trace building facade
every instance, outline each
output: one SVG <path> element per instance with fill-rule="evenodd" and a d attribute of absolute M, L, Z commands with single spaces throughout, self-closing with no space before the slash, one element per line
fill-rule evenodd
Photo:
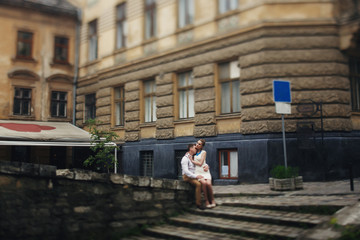
<path fill-rule="evenodd" d="M 78 22 L 78 10 L 66 0 L 58 1 L 0 0 L 1 39 L 0 44 L 0 90 L 0 120 L 18 120 L 30 122 L 36 121 L 47 122 L 72 122 L 74 105 L 74 75 L 76 67 L 75 54 L 76 26 Z M 61 168 L 70 166 L 72 153 L 65 147 L 40 147 L 34 148 L 27 146 L 0 146 L 0 156 L 2 160 L 13 160 L 56 165 Z"/>
<path fill-rule="evenodd" d="M 217 182 L 265 182 L 273 165 L 284 163 L 281 115 L 276 113 L 273 98 L 272 84 L 274 79 L 290 80 L 292 93 L 291 114 L 285 116 L 286 141 L 288 165 L 298 167 L 305 180 L 320 180 L 346 177 L 349 166 L 359 170 L 360 152 L 356 146 L 360 143 L 359 50 L 359 2 L 354 0 L 339 1 L 335 0 L 234 0 L 89 0 L 83 1 L 80 52 L 79 76 L 76 105 L 76 124 L 82 127 L 87 119 L 95 118 L 101 122 L 99 127 L 115 131 L 120 137 L 122 157 L 121 162 L 122 173 L 158 177 L 177 178 L 180 174 L 179 161 L 183 155 L 187 144 L 202 138 L 206 139 L 207 162 L 210 166 L 213 177 Z"/>

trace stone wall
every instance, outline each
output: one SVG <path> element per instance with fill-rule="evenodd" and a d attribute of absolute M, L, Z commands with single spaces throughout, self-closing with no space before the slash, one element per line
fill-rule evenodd
<path fill-rule="evenodd" d="M 193 189 L 183 181 L 113 174 L 103 174 L 81 170 L 57 170 L 52 166 L 40 165 L 16 162 L 8 162 L 0 161 L 0 239 L 106 239 L 117 238 L 126 233 L 143 225 L 159 222 L 167 216 L 175 214 L 189 207 L 194 200 Z"/>

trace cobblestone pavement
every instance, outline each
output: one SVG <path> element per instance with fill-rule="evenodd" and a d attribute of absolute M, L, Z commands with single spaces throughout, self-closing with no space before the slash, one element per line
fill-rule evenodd
<path fill-rule="evenodd" d="M 217 186 L 213 186 L 214 193 L 218 195 L 225 194 L 232 194 L 236 195 L 240 194 L 249 195 L 284 195 L 288 196 L 295 195 L 337 195 L 356 194 L 360 194 L 360 178 L 356 178 L 358 179 L 354 179 L 354 191 L 350 191 L 350 181 L 348 180 L 335 181 L 325 182 L 303 182 L 304 189 L 300 190 L 292 191 L 281 192 L 275 191 L 270 190 L 268 183 L 262 184 L 241 184 L 237 185 Z"/>

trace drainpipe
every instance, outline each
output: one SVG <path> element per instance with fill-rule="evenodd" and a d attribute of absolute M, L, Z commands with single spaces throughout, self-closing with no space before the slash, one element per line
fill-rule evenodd
<path fill-rule="evenodd" d="M 73 90 L 73 119 L 72 121 L 73 125 L 76 125 L 76 99 L 77 93 L 76 95 L 77 87 L 78 74 L 79 62 L 79 55 L 80 41 L 80 37 L 81 17 L 81 11 L 78 7 L 77 12 L 76 32 L 75 41 L 75 61 L 74 66 L 75 70 L 74 71 Z"/>

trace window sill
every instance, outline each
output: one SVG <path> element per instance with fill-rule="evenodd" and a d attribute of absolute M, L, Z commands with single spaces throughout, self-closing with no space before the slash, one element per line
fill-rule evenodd
<path fill-rule="evenodd" d="M 187 119 L 180 119 L 174 120 L 174 124 L 190 123 L 194 123 L 194 118 L 189 118 Z"/>
<path fill-rule="evenodd" d="M 158 40 L 158 38 L 157 37 L 153 37 L 145 40 L 143 40 L 142 45 L 144 45 L 152 43 Z"/>
<path fill-rule="evenodd" d="M 177 34 L 191 30 L 195 29 L 194 28 L 194 25 L 192 24 L 188 24 L 190 25 L 187 25 L 181 28 L 178 28 L 175 33 L 176 34 Z"/>
<path fill-rule="evenodd" d="M 35 120 L 35 116 L 31 116 L 30 114 L 30 116 L 26 115 L 9 115 L 9 119 L 12 120 L 30 120 L 34 121 Z"/>
<path fill-rule="evenodd" d="M 124 130 L 125 129 L 124 125 L 120 125 L 118 126 L 113 126 L 112 125 L 111 130 Z"/>
<path fill-rule="evenodd" d="M 73 68 L 73 65 L 68 62 L 58 62 L 52 61 L 54 62 L 50 63 L 50 66 L 53 67 L 64 67 Z"/>
<path fill-rule="evenodd" d="M 72 120 L 72 119 L 65 117 L 51 117 L 47 120 L 55 122 L 71 122 Z"/>
<path fill-rule="evenodd" d="M 142 123 L 140 124 L 140 128 L 151 127 L 156 127 L 156 122 L 145 122 L 147 123 Z"/>
<path fill-rule="evenodd" d="M 235 113 L 223 114 L 216 116 L 217 121 L 219 118 L 220 120 L 223 119 L 229 119 L 238 118 L 242 116 L 242 114 L 240 111 L 239 113 Z"/>
<path fill-rule="evenodd" d="M 227 12 L 223 13 L 220 14 L 219 12 L 218 15 L 217 15 L 215 20 L 217 21 L 222 19 L 225 18 L 229 17 L 233 15 L 237 15 L 235 14 L 239 13 L 239 9 L 233 9 L 235 10 L 231 10 Z"/>
<path fill-rule="evenodd" d="M 38 63 L 38 61 L 31 57 L 31 58 L 14 57 L 13 57 L 11 60 L 14 62 L 21 62 L 34 63 Z"/>
<path fill-rule="evenodd" d="M 126 52 L 127 48 L 126 47 L 122 47 L 120 48 L 119 48 L 115 50 L 114 49 L 114 54 L 117 54 Z"/>
<path fill-rule="evenodd" d="M 360 112 L 352 111 L 351 114 L 351 116 L 360 116 Z"/>

